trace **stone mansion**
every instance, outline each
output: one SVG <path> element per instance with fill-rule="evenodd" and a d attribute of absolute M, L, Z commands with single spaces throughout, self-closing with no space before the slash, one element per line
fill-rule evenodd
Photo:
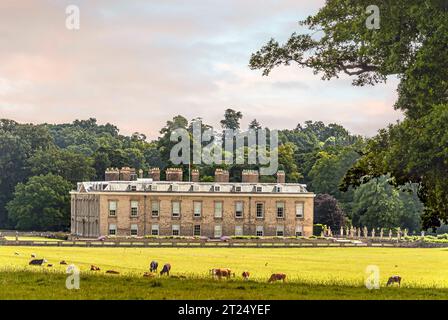
<path fill-rule="evenodd" d="M 277 183 L 259 183 L 259 171 L 247 170 L 242 171 L 242 179 L 241 183 L 229 182 L 229 172 L 222 169 L 216 169 L 214 182 L 199 182 L 199 172 L 192 169 L 190 182 L 183 181 L 183 171 L 178 168 L 168 168 L 165 173 L 166 177 L 165 181 L 160 181 L 160 170 L 156 168 L 150 170 L 147 178 L 143 178 L 143 172 L 128 168 L 116 169 L 107 169 L 104 181 L 78 183 L 77 190 L 71 192 L 71 234 L 79 237 L 94 238 L 101 236 L 115 236 L 119 237 L 132 236 L 140 237 L 149 236 L 202 236 L 213 238 L 237 235 L 252 236 L 311 236 L 313 231 L 313 216 L 314 194 L 307 191 L 305 185 L 293 183 L 285 183 L 285 174 L 282 170 L 277 173 Z"/>

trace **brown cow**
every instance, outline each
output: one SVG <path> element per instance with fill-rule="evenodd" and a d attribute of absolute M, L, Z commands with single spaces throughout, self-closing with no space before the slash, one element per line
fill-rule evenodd
<path fill-rule="evenodd" d="M 272 282 L 273 282 L 277 281 L 282 280 L 284 283 L 286 279 L 286 274 L 282 273 L 274 273 L 276 274 L 272 274 L 268 281 L 269 283 Z"/>
<path fill-rule="evenodd" d="M 61 260 L 63 261 L 60 261 L 60 265 L 67 265 L 67 262 L 65 260 Z"/>
<path fill-rule="evenodd" d="M 98 266 L 92 265 L 91 264 L 90 271 L 100 271 L 100 268 Z"/>
<path fill-rule="evenodd" d="M 249 280 L 250 274 L 248 271 L 244 271 L 242 274 L 242 276 L 244 280 Z"/>
<path fill-rule="evenodd" d="M 53 267 L 53 264 L 47 264 L 47 267 Z"/>
<path fill-rule="evenodd" d="M 210 272 L 211 273 L 213 277 L 218 277 L 216 278 L 220 279 L 223 277 L 229 279 L 232 274 L 231 269 L 227 268 L 218 268 L 216 269 L 211 269 Z M 234 277 L 234 272 L 233 275 Z"/>
<path fill-rule="evenodd" d="M 395 283 L 398 283 L 399 288 L 401 285 L 401 277 L 399 275 L 395 275 L 390 277 L 389 278 L 387 284 L 387 286 L 391 285 Z"/>
<path fill-rule="evenodd" d="M 109 274 L 121 274 L 117 271 L 111 270 L 107 270 L 106 273 Z"/>

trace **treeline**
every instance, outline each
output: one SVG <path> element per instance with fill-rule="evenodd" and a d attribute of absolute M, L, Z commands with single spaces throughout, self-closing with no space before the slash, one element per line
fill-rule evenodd
<path fill-rule="evenodd" d="M 171 147 L 176 143 L 170 141 L 171 132 L 179 128 L 192 129 L 192 122 L 200 119 L 188 120 L 179 114 L 165 124 L 157 140 L 149 141 L 145 135 L 137 132 L 129 136 L 121 135 L 117 127 L 108 123 L 104 125 L 98 124 L 96 119 L 78 120 L 68 124 L 20 124 L 12 120 L 0 119 L 0 228 L 32 229 L 37 230 L 63 230 L 68 228 L 70 220 L 70 192 L 78 181 L 103 180 L 106 168 L 127 166 L 146 170 L 152 167 L 166 168 L 173 165 L 169 160 Z M 399 227 L 415 231 L 419 230 L 422 206 L 416 195 L 415 187 L 411 185 L 404 190 L 395 188 L 388 183 L 388 177 L 381 176 L 358 188 L 340 192 L 340 185 L 347 172 L 360 157 L 367 142 L 363 137 L 352 135 L 341 125 L 307 121 L 293 129 L 279 131 L 279 169 L 285 170 L 287 182 L 298 182 L 307 184 L 309 190 L 317 194 L 315 209 L 315 222 L 326 224 L 334 230 L 344 225 L 365 226 L 369 228 L 390 228 Z M 223 129 L 246 130 L 240 126 L 243 113 L 227 108 L 220 124 Z M 259 169 L 254 165 L 235 165 L 219 165 L 230 171 L 230 181 L 240 181 L 242 169 Z M 202 181 L 213 181 L 213 175 L 216 165 L 195 165 L 200 171 Z M 252 129 L 261 129 L 262 125 L 255 118 L 248 126 Z M 275 182 L 275 177 L 261 176 L 261 182 Z M 212 126 L 202 124 L 204 130 Z"/>

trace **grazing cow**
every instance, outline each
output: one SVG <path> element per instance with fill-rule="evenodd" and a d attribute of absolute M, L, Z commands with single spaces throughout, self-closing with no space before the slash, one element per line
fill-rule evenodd
<path fill-rule="evenodd" d="M 232 274 L 231 269 L 225 268 L 219 268 L 217 269 L 211 269 L 210 272 L 211 273 L 213 277 L 218 277 L 216 278 L 220 279 L 223 277 L 229 279 Z M 234 272 L 233 275 L 234 277 Z"/>
<path fill-rule="evenodd" d="M 30 265 L 40 265 L 38 266 L 42 265 L 42 264 L 47 262 L 47 260 L 43 259 L 34 259 L 30 261 L 29 264 Z"/>
<path fill-rule="evenodd" d="M 32 253 L 31 256 L 31 258 L 36 258 L 36 254 Z"/>
<path fill-rule="evenodd" d="M 53 267 L 53 264 L 47 264 L 47 267 Z"/>
<path fill-rule="evenodd" d="M 390 277 L 389 278 L 387 284 L 387 286 L 392 285 L 395 283 L 398 283 L 399 288 L 401 285 L 401 277 L 399 275 L 395 275 Z"/>
<path fill-rule="evenodd" d="M 17 252 L 15 252 L 15 255 L 19 255 L 19 253 Z"/>
<path fill-rule="evenodd" d="M 146 277 L 151 278 L 155 276 L 153 273 L 149 272 L 144 272 L 143 277 Z"/>
<path fill-rule="evenodd" d="M 117 271 L 111 270 L 107 270 L 106 273 L 109 274 L 121 274 Z"/>
<path fill-rule="evenodd" d="M 100 268 L 98 266 L 92 265 L 91 264 L 90 271 L 100 271 Z"/>
<path fill-rule="evenodd" d="M 150 266 L 150 272 L 157 272 L 158 266 L 158 262 L 156 261 L 151 261 Z"/>
<path fill-rule="evenodd" d="M 60 265 L 67 265 L 67 262 L 64 260 L 63 259 L 60 263 Z"/>
<path fill-rule="evenodd" d="M 242 276 L 244 280 L 249 280 L 250 274 L 248 271 L 244 271 L 242 274 Z"/>
<path fill-rule="evenodd" d="M 166 273 L 169 277 L 170 268 L 171 270 L 171 265 L 169 264 L 165 264 L 162 269 L 160 273 L 160 275 L 162 275 Z"/>
<path fill-rule="evenodd" d="M 273 282 L 277 281 L 282 280 L 284 283 L 286 279 L 286 274 L 282 273 L 274 273 L 276 274 L 272 274 L 268 281 L 269 283 L 272 282 Z"/>

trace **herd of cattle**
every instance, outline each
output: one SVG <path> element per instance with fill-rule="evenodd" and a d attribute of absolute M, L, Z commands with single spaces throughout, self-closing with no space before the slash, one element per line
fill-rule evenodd
<path fill-rule="evenodd" d="M 231 277 L 235 277 L 235 273 L 231 269 L 227 268 L 216 268 L 209 270 L 209 274 L 214 278 L 221 280 L 223 278 L 230 279 Z M 151 261 L 149 271 L 144 273 L 142 277 L 154 277 L 157 273 L 159 265 L 157 261 Z M 47 263 L 47 267 L 53 267 L 53 264 L 48 264 L 46 259 L 36 259 L 36 254 L 31 254 L 32 259 L 29 263 L 29 265 L 36 265 L 40 266 Z M 281 281 L 285 282 L 286 278 L 286 273 L 273 273 L 268 280 L 269 283 L 277 281 Z M 401 277 L 397 275 L 392 276 L 388 279 L 387 286 L 397 283 L 399 287 L 401 284 Z M 167 263 L 164 264 L 160 273 L 161 276 L 165 275 L 170 276 L 171 264 Z M 243 271 L 241 275 L 244 280 L 249 280 L 251 274 L 247 271 Z M 100 271 L 101 269 L 97 266 L 91 264 L 90 271 Z M 106 274 L 119 274 L 119 272 L 114 270 L 106 270 Z M 60 265 L 67 265 L 66 260 L 60 261 Z M 185 278 L 185 276 L 176 276 L 173 278 Z M 16 251 L 15 255 L 20 255 Z"/>
<path fill-rule="evenodd" d="M 209 270 L 209 274 L 214 278 L 221 280 L 223 278 L 230 279 L 231 277 L 235 277 L 235 273 L 231 269 L 227 268 L 216 268 Z M 157 273 L 159 265 L 157 261 L 151 261 L 149 271 L 144 273 L 142 277 L 154 277 Z M 41 266 L 47 262 L 47 267 L 53 267 L 53 264 L 48 264 L 46 259 L 36 259 L 36 254 L 31 254 L 31 258 L 33 258 L 29 263 L 29 265 Z M 268 282 L 282 281 L 285 282 L 286 278 L 286 274 L 282 273 L 273 273 L 268 280 Z M 164 264 L 160 273 L 161 276 L 165 275 L 170 276 L 171 264 L 167 263 Z M 244 270 L 241 275 L 244 280 L 249 280 L 250 276 L 250 272 Z M 100 267 L 94 265 L 90 265 L 90 271 L 101 271 Z M 106 270 L 105 273 L 110 274 L 119 274 L 119 272 L 114 270 Z M 63 265 L 67 265 L 67 261 L 63 260 L 58 264 Z M 174 278 L 185 278 L 184 276 Z M 17 252 L 14 254 L 19 255 Z"/>

